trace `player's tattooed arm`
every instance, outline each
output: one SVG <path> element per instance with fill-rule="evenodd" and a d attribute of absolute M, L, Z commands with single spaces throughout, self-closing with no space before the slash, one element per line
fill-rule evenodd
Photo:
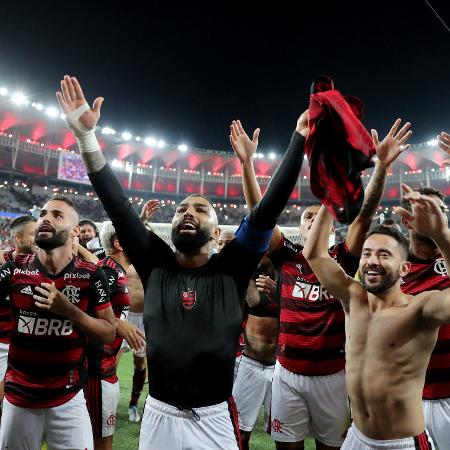
<path fill-rule="evenodd" d="M 405 144 L 413 132 L 409 129 L 411 125 L 408 121 L 399 131 L 401 123 L 401 119 L 397 119 L 384 139 L 380 142 L 378 136 L 378 132 L 374 129 L 371 130 L 372 134 L 372 138 L 376 148 L 376 153 L 378 159 L 370 181 L 365 190 L 365 194 L 364 201 L 359 214 L 349 227 L 346 240 L 350 253 L 358 258 L 361 253 L 366 234 L 369 229 L 383 194 L 389 170 L 392 163 L 397 159 L 399 155 L 410 147 L 410 144 Z"/>

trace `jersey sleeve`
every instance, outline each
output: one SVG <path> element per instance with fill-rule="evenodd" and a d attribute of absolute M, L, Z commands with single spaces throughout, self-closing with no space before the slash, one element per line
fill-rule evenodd
<path fill-rule="evenodd" d="M 108 283 L 108 287 L 110 299 L 110 303 L 112 307 L 115 317 L 122 320 L 127 320 L 129 307 L 131 302 L 130 296 L 126 282 L 121 281 L 124 279 L 119 279 L 116 271 L 108 266 L 103 266 L 102 268 L 105 274 Z"/>
<path fill-rule="evenodd" d="M 13 272 L 13 261 L 9 260 L 4 264 L 0 268 L 0 306 L 4 306 L 9 303 L 7 300 L 7 298 L 10 293 L 11 283 Z"/>
<path fill-rule="evenodd" d="M 287 261 L 291 259 L 301 252 L 302 247 L 297 245 L 288 239 L 286 237 L 284 234 L 281 234 L 281 238 L 279 242 L 277 247 L 271 252 L 266 256 L 271 260 L 275 267 L 279 267 Z"/>
<path fill-rule="evenodd" d="M 346 241 L 337 244 L 337 254 L 336 259 L 339 264 L 348 276 L 354 277 L 356 272 L 358 271 L 359 263 L 359 258 L 352 255 L 349 250 Z"/>
<path fill-rule="evenodd" d="M 154 233 L 148 230 L 141 221 L 139 215 L 132 205 L 130 201 L 125 195 L 119 182 L 107 163 L 100 171 L 88 174 L 91 182 L 104 208 L 113 224 L 122 247 L 139 275 L 144 286 L 153 268 L 163 261 L 173 256 L 173 252 L 170 247 L 160 238 Z"/>
<path fill-rule="evenodd" d="M 89 309 L 94 313 L 109 307 L 111 307 L 109 290 L 107 278 L 105 273 L 102 268 L 98 267 L 93 276 L 91 280 L 91 290 L 89 300 Z"/>

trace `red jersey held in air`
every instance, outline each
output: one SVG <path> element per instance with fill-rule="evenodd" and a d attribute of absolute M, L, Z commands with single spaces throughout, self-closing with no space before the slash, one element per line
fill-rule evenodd
<path fill-rule="evenodd" d="M 37 286 L 44 282 L 53 283 L 68 299 L 74 306 L 91 315 L 100 310 L 110 307 L 106 277 L 102 269 L 75 256 L 61 273 L 54 275 L 48 274 L 35 254 L 17 256 L 0 268 L 0 299 L 2 303 L 9 294 L 13 328 L 8 358 L 8 367 L 5 378 L 5 395 L 8 401 L 17 406 L 27 408 L 48 408 L 58 406 L 65 403 L 75 396 L 83 384 L 86 365 L 85 356 L 86 336 L 66 318 L 37 307 L 33 298 Z"/>
<path fill-rule="evenodd" d="M 432 400 L 443 398 L 450 398 L 450 324 L 445 324 L 440 327 L 437 342 L 431 356 L 426 375 L 423 395 L 423 399 Z M 448 271 L 443 258 L 440 255 L 430 260 L 420 260 L 410 256 L 411 268 L 408 274 L 402 278 L 401 288 L 404 293 L 415 295 L 428 290 L 442 290 L 450 288 L 450 280 L 448 275 Z"/>
<path fill-rule="evenodd" d="M 117 319 L 127 320 L 129 307 L 131 302 L 131 299 L 128 288 L 128 280 L 124 268 L 115 260 L 108 256 L 105 259 L 101 260 L 99 264 L 102 268 L 106 276 L 108 284 L 111 305 Z M 113 384 L 118 381 L 116 373 L 116 357 L 120 349 L 123 339 L 117 335 L 114 342 L 110 344 L 106 344 L 98 343 L 91 339 L 89 343 L 89 356 L 88 360 L 89 370 L 89 376 L 98 377 Z"/>
<path fill-rule="evenodd" d="M 293 243 L 282 235 L 278 248 L 268 255 L 276 267 L 281 268 L 280 319 L 278 345 L 278 360 L 283 367 L 294 373 L 310 376 L 328 375 L 341 371 L 345 366 L 345 316 L 340 302 L 323 288 L 302 254 L 303 247 Z M 351 255 L 345 243 L 335 245 L 329 249 L 330 256 L 337 261 L 346 272 L 352 275 L 356 272 L 359 260 Z"/>

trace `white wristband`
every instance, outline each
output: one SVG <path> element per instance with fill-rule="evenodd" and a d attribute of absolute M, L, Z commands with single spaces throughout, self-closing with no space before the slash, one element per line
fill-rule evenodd
<path fill-rule="evenodd" d="M 87 102 L 86 102 L 75 110 L 70 112 L 65 115 L 65 120 L 67 125 L 76 137 L 81 154 L 82 153 L 95 152 L 101 150 L 100 146 L 95 135 L 95 129 L 90 130 L 85 127 L 79 120 L 79 119 L 85 112 L 91 110 Z"/>

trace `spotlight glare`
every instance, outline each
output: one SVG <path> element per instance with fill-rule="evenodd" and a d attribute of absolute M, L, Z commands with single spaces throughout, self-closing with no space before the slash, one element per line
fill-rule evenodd
<path fill-rule="evenodd" d="M 58 114 L 58 110 L 54 107 L 48 107 L 45 112 L 46 115 L 53 118 L 57 117 L 59 113 Z"/>
<path fill-rule="evenodd" d="M 274 152 L 270 152 L 269 155 L 269 159 L 274 160 L 276 158 L 276 154 Z"/>
<path fill-rule="evenodd" d="M 158 147 L 160 148 L 164 148 L 166 144 L 165 144 L 164 140 L 159 140 L 158 143 Z"/>
<path fill-rule="evenodd" d="M 25 95 L 21 92 L 15 92 L 11 97 L 12 102 L 19 106 L 24 104 L 26 100 L 26 99 Z"/>
<path fill-rule="evenodd" d="M 437 139 L 433 139 L 426 142 L 427 146 L 436 146 L 438 144 L 438 140 Z"/>
<path fill-rule="evenodd" d="M 181 152 L 185 152 L 189 149 L 188 148 L 186 144 L 181 144 L 179 145 L 178 146 L 178 150 L 180 150 Z"/>
<path fill-rule="evenodd" d="M 5 87 L 0 87 L 0 95 L 2 96 L 6 96 L 8 93 L 8 89 Z"/>
<path fill-rule="evenodd" d="M 103 135 L 113 135 L 117 132 L 111 128 L 107 127 L 103 127 L 101 132 L 102 132 Z"/>
<path fill-rule="evenodd" d="M 152 146 L 156 144 L 156 140 L 152 137 L 146 137 L 144 141 L 146 145 L 148 145 Z"/>
<path fill-rule="evenodd" d="M 131 133 L 127 132 L 123 132 L 122 134 L 122 138 L 126 141 L 130 140 L 132 137 Z"/>

